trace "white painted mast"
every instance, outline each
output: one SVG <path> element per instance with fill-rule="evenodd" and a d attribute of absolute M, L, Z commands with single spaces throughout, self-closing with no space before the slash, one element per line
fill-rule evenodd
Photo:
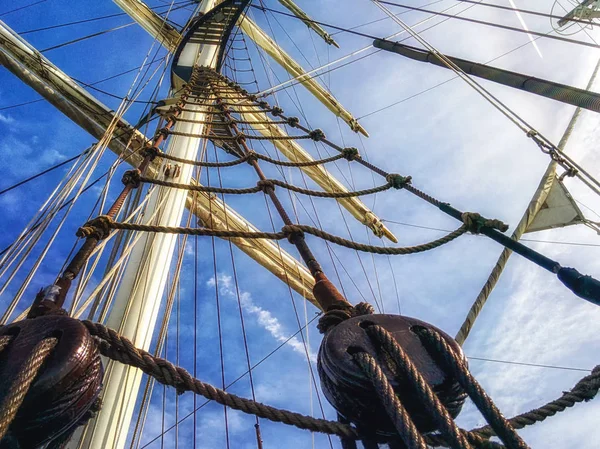
<path fill-rule="evenodd" d="M 132 253 L 112 309 L 106 324 L 131 340 L 136 347 L 149 350 L 174 251 L 177 236 L 172 234 L 150 234 L 141 239 Z M 83 447 L 97 449 L 121 449 L 125 446 L 143 373 L 138 369 L 115 363 L 108 363 L 102 397 L 103 405 L 95 420 L 90 424 L 84 437 Z M 160 187 L 152 200 L 145 215 L 151 217 L 158 206 L 158 198 L 167 198 L 153 223 L 164 226 L 177 226 L 181 223 L 188 194 L 186 190 Z M 180 65 L 216 68 L 219 45 L 204 44 L 185 46 L 179 60 Z M 167 152 L 180 158 L 196 159 L 202 139 L 179 136 L 170 136 Z M 195 135 L 204 133 L 205 124 L 177 121 L 173 131 Z M 192 178 L 193 165 L 183 164 L 178 182 L 188 185 Z M 181 114 L 182 119 L 198 122 L 206 121 L 206 113 L 186 111 Z M 214 8 L 215 0 L 203 0 L 200 9 L 201 14 Z M 200 109 L 193 104 L 187 103 L 186 109 Z"/>

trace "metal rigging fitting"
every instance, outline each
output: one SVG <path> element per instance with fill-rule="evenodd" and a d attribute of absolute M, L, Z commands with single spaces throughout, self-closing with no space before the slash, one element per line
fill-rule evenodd
<path fill-rule="evenodd" d="M 452 349 L 464 359 L 460 346 L 451 337 L 432 326 L 417 319 L 394 315 L 375 314 L 351 317 L 330 328 L 324 336 L 318 355 L 318 369 L 324 395 L 341 416 L 355 425 L 361 434 L 370 435 L 382 442 L 398 434 L 394 425 L 374 389 L 373 383 L 357 363 L 354 357 L 355 353 L 366 353 L 377 361 L 392 387 L 395 394 L 414 422 L 419 432 L 423 433 L 438 430 L 432 418 L 424 407 L 419 395 L 411 385 L 389 353 L 384 350 L 380 344 L 369 337 L 366 328 L 373 325 L 379 325 L 387 330 L 411 360 L 420 374 L 431 387 L 453 418 L 458 415 L 467 397 L 455 378 L 444 372 L 429 354 L 412 328 L 418 326 L 435 329 L 445 340 Z"/>

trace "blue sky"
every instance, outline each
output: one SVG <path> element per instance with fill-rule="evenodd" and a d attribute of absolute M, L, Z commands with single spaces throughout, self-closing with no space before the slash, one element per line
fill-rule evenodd
<path fill-rule="evenodd" d="M 460 81 L 455 80 L 360 121 L 372 136 L 361 140 L 299 86 L 278 93 L 276 100 L 291 115 L 306 115 L 311 126 L 322 128 L 331 140 L 359 148 L 372 162 L 394 172 L 412 175 L 414 185 L 460 209 L 475 211 L 516 225 L 549 160 L 528 138 Z M 502 249 L 484 237 L 466 236 L 435 251 L 407 257 L 371 257 L 333 246 L 333 258 L 319 239 L 307 238 L 328 274 L 353 304 L 365 299 L 380 304 L 386 312 L 406 314 L 432 323 L 454 335 Z M 465 346 L 467 356 L 590 369 L 598 363 L 597 308 L 573 296 L 552 275 L 514 255 Z M 4 69 L 0 70 L 0 155 L 4 161 L 0 189 L 86 149 L 94 140 L 46 102 L 7 109 L 3 108 L 39 98 L 37 94 Z M 216 270 L 211 239 L 198 239 L 197 369 L 199 378 L 219 386 L 221 382 L 216 307 L 217 290 L 221 307 L 226 384 L 247 371 L 229 244 L 215 239 Z M 380 52 L 322 77 L 339 100 L 358 118 L 452 78 L 448 71 Z M 314 308 L 238 250 L 233 249 L 251 361 L 258 362 L 315 315 Z M 319 416 L 319 401 L 310 380 L 307 358 L 312 361 L 321 338 L 312 324 L 302 338 L 298 335 L 253 371 L 256 397 L 263 402 Z M 472 370 L 507 416 L 520 413 L 558 396 L 571 387 L 585 373 L 470 360 Z M 68 74 L 88 84 L 141 64 L 152 41 L 142 29 L 133 26 L 46 53 L 47 57 Z M 496 66 L 584 88 L 599 55 L 596 49 L 537 39 L 543 58 L 529 44 L 493 62 Z M 451 55 L 479 61 L 491 60 L 528 42 L 526 35 L 449 21 L 422 33 L 432 44 Z M 341 49 L 329 48 L 296 20 L 252 12 L 253 18 L 305 67 L 316 67 L 370 43 L 362 37 L 336 34 Z M 592 421 L 600 408 L 594 401 L 522 432 L 531 447 L 596 447 L 600 432 Z M 60 23 L 120 12 L 111 1 L 76 3 L 60 0 L 51 0 L 0 18 L 18 32 Z M 486 87 L 557 144 L 575 108 L 485 82 Z M 4 221 L 0 247 L 10 244 L 66 171 L 58 171 L 0 197 Z M 365 198 L 365 203 L 386 220 L 453 230 L 458 223 L 405 192 L 393 191 Z M 181 283 L 179 352 L 176 346 L 176 311 L 171 319 L 167 357 L 193 369 L 194 252 L 192 239 L 187 245 Z M 311 224 L 316 212 L 324 229 L 348 237 L 346 225 L 358 241 L 378 243 L 365 229 L 328 200 L 292 199 L 282 192 L 281 197 L 289 211 L 295 206 L 299 222 Z M 29 297 L 53 279 L 74 243 L 73 231 L 86 219 L 99 192 L 97 188 L 79 201 L 28 291 Z M 342 10 L 338 1 L 297 2 L 316 19 L 348 27 L 384 17 L 368 0 L 353 0 Z M 595 114 L 584 112 L 566 151 L 594 174 L 600 167 L 596 149 L 599 120 Z M 527 243 L 548 256 L 588 274 L 599 276 L 598 247 Z M 39 49 L 130 22 L 124 16 L 23 36 Z M 328 438 L 261 421 L 265 447 L 328 447 Z M 211 403 L 197 413 L 199 447 L 225 447 L 223 408 Z M 228 197 L 227 202 L 261 229 L 272 230 L 262 194 L 244 198 Z M 231 448 L 255 448 L 253 418 L 229 411 L 228 418 Z M 597 236 L 587 227 L 573 227 L 528 235 L 535 240 L 598 243 Z M 359 189 L 382 183 L 365 169 L 341 163 L 327 168 Z M 156 386 L 143 439 L 146 443 L 162 433 L 163 388 Z M 598 218 L 591 210 L 600 211 L 600 201 L 576 180 L 566 179 L 567 186 L 590 219 Z M 439 238 L 441 232 L 390 224 L 403 246 Z M 270 86 L 268 78 L 284 80 L 288 76 L 272 62 L 264 69 L 254 47 L 249 44 L 261 90 Z M 257 178 L 248 166 L 222 170 L 223 184 L 230 186 L 252 186 Z M 474 6 L 463 15 L 520 26 L 515 14 Z M 118 97 L 126 94 L 134 73 L 97 85 Z M 399 31 L 395 23 L 385 20 L 360 29 L 380 37 Z M 483 423 L 481 417 L 468 404 L 458 421 L 467 428 Z M 165 423 L 168 428 L 175 420 L 175 392 L 167 389 Z M 191 417 L 179 426 L 179 443 L 189 446 L 192 439 Z M 529 28 L 543 32 L 551 30 L 548 19 L 526 17 Z M 194 407 L 190 394 L 179 397 L 179 417 L 185 416 Z M 247 375 L 230 389 L 236 394 L 251 396 Z M 0 300 L 6 304 L 27 272 L 23 269 Z M 468 7 L 452 0 L 443 0 L 430 7 L 440 10 L 456 5 L 453 13 Z M 517 2 L 518 6 L 549 12 L 547 1 Z M 304 145 L 315 157 L 332 153 L 321 145 Z M 125 116 L 135 124 L 144 107 L 136 104 Z M 118 107 L 118 99 L 90 91 L 111 108 Z M 107 152 L 97 170 L 100 175 L 115 159 Z M 282 173 L 296 184 L 305 182 L 299 171 Z M 402 17 L 413 25 L 427 15 L 413 12 Z M 109 192 L 112 197 L 119 191 L 120 167 Z M 174 431 L 165 435 L 164 445 L 174 448 Z M 217 173 L 212 171 L 202 182 L 216 184 Z M 172 15 L 179 24 L 185 22 L 185 10 Z M 0 13 L 28 3 L 16 2 L 1 9 Z M 283 176 L 271 167 L 264 167 L 268 176 Z M 321 395 L 327 417 L 335 416 Z M 282 247 L 295 256 L 294 248 L 283 242 Z M 281 9 L 277 1 L 269 0 L 266 5 Z M 147 447 L 162 447 L 160 438 Z M 582 32 L 573 37 L 589 41 Z M 139 98 L 149 99 L 149 90 Z"/>

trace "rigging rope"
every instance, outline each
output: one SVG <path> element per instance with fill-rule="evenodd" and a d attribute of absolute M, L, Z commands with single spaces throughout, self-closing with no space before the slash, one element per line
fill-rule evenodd
<path fill-rule="evenodd" d="M 4 400 L 0 406 L 0 441 L 5 436 L 21 405 L 31 385 L 37 376 L 45 361 L 58 342 L 58 338 L 46 338 L 38 343 L 33 350 L 31 354 L 25 362 L 17 377 L 13 379 L 9 390 Z M 10 337 L 4 336 L 0 341 L 0 350 L 10 343 Z"/>

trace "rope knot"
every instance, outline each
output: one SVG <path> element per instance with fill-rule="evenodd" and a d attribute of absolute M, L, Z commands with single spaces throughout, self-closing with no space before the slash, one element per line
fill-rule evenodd
<path fill-rule="evenodd" d="M 353 316 L 357 316 L 370 315 L 375 313 L 375 308 L 370 304 L 366 302 L 362 302 L 357 304 L 354 308 Z"/>
<path fill-rule="evenodd" d="M 317 328 L 321 334 L 325 334 L 327 331 L 353 316 L 354 308 L 348 303 L 341 303 L 330 306 L 318 322 Z"/>
<path fill-rule="evenodd" d="M 405 187 L 407 185 L 411 183 L 412 178 L 411 176 L 407 176 L 405 177 L 401 175 L 392 173 L 386 176 L 386 180 L 390 186 L 396 189 L 401 189 Z"/>
<path fill-rule="evenodd" d="M 257 103 L 258 106 L 264 109 L 268 109 L 269 107 L 268 101 L 262 100 Z"/>
<path fill-rule="evenodd" d="M 125 171 L 122 177 L 122 183 L 127 186 L 131 186 L 133 188 L 138 188 L 141 183 L 141 173 L 139 169 L 135 169 L 131 170 Z"/>
<path fill-rule="evenodd" d="M 77 230 L 76 236 L 82 238 L 88 238 L 92 237 L 98 240 L 102 240 L 108 237 L 110 233 L 111 227 L 112 222 L 113 222 L 112 218 L 106 215 L 101 215 L 90 220 Z"/>
<path fill-rule="evenodd" d="M 239 132 L 233 137 L 235 137 L 234 140 L 236 143 L 241 144 L 246 141 L 246 136 L 243 132 Z"/>
<path fill-rule="evenodd" d="M 292 127 L 294 127 L 298 126 L 299 122 L 299 118 L 297 117 L 290 117 L 288 118 L 287 119 L 287 124 Z"/>
<path fill-rule="evenodd" d="M 258 160 L 258 156 L 256 152 L 252 150 L 248 151 L 245 157 L 247 163 L 251 164 L 256 161 Z"/>
<path fill-rule="evenodd" d="M 257 187 L 261 188 L 262 192 L 268 193 L 269 189 L 274 190 L 275 189 L 275 185 L 273 181 L 271 180 L 266 179 L 264 180 L 259 180 L 257 183 Z"/>
<path fill-rule="evenodd" d="M 371 304 L 364 302 L 359 303 L 355 306 L 353 306 L 348 303 L 340 302 L 341 303 L 330 306 L 325 313 L 319 320 L 317 328 L 323 334 L 327 332 L 330 329 L 344 321 L 353 317 L 373 314 L 375 310 Z"/>
<path fill-rule="evenodd" d="M 271 111 L 271 114 L 275 117 L 281 116 L 283 113 L 284 112 L 283 109 L 277 106 L 274 106 Z"/>
<path fill-rule="evenodd" d="M 257 95 L 253 94 L 249 94 L 248 96 L 247 94 L 247 99 L 251 101 L 256 101 L 257 99 Z"/>
<path fill-rule="evenodd" d="M 358 149 L 354 147 L 347 147 L 343 149 L 342 148 L 341 154 L 342 152 L 343 157 L 349 161 L 353 161 L 357 159 L 360 155 Z"/>
<path fill-rule="evenodd" d="M 171 122 L 174 124 L 176 123 L 177 119 L 178 113 L 170 113 L 168 114 L 167 114 L 163 117 L 168 121 L 166 122 Z"/>
<path fill-rule="evenodd" d="M 158 140 L 161 136 L 165 139 L 167 138 L 169 134 L 169 130 L 166 128 L 161 128 L 157 130 L 154 136 L 154 141 Z"/>
<path fill-rule="evenodd" d="M 281 230 L 283 234 L 287 236 L 289 242 L 293 244 L 296 240 L 297 237 L 301 237 L 305 236 L 303 230 L 299 227 L 295 225 L 284 225 Z"/>
<path fill-rule="evenodd" d="M 181 106 L 173 106 L 168 109 L 167 113 L 179 114 L 183 112 L 183 110 Z"/>
<path fill-rule="evenodd" d="M 147 158 L 151 161 L 152 161 L 160 154 L 160 150 L 156 147 L 152 146 L 147 146 L 139 153 L 143 156 L 141 157 Z"/>
<path fill-rule="evenodd" d="M 483 228 L 491 228 L 496 229 L 502 232 L 508 231 L 508 225 L 497 219 L 489 219 L 484 217 L 477 213 L 471 212 L 464 212 L 461 216 L 462 220 L 468 231 L 474 234 L 479 234 Z"/>
<path fill-rule="evenodd" d="M 317 142 L 322 140 L 326 137 L 323 131 L 322 130 L 317 128 L 309 132 L 308 137 Z"/>

